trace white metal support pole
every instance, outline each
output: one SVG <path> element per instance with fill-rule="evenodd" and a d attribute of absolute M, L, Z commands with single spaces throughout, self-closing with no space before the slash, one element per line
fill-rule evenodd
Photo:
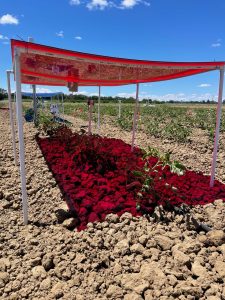
<path fill-rule="evenodd" d="M 60 118 L 60 103 L 59 94 L 57 94 L 57 100 L 58 112 L 58 116 L 56 117 Z"/>
<path fill-rule="evenodd" d="M 14 97 L 13 110 L 16 117 L 15 116 L 15 120 L 13 120 L 14 122 L 14 126 L 16 124 L 17 116 L 17 112 L 16 97 L 16 89 L 15 87 Z"/>
<path fill-rule="evenodd" d="M 119 100 L 119 113 L 118 117 L 121 118 L 121 100 Z"/>
<path fill-rule="evenodd" d="M 34 116 L 34 123 L 36 126 L 37 122 L 37 106 L 36 91 L 36 86 L 34 85 L 32 85 L 33 93 L 33 102 Z"/>
<path fill-rule="evenodd" d="M 217 111 L 216 122 L 216 126 L 214 142 L 214 147 L 212 161 L 211 170 L 210 187 L 213 187 L 214 185 L 215 175 L 216 163 L 217 155 L 219 140 L 219 134 L 221 118 L 222 106 L 223 87 L 224 77 L 224 68 L 223 66 L 220 70 L 219 90 L 218 97 Z"/>
<path fill-rule="evenodd" d="M 12 141 L 13 149 L 14 161 L 16 166 L 18 165 L 16 149 L 15 134 L 14 120 L 13 113 L 12 101 L 11 94 L 10 74 L 14 72 L 9 70 L 7 72 L 7 76 L 8 94 L 8 101 L 9 105 L 10 121 L 11 129 Z"/>
<path fill-rule="evenodd" d="M 100 104 L 101 92 L 101 88 L 99 85 L 99 90 L 98 105 L 98 128 L 97 126 L 98 130 L 98 135 L 100 132 Z"/>
<path fill-rule="evenodd" d="M 138 107 L 138 103 L 139 87 L 139 83 L 137 83 L 136 86 L 136 96 L 135 107 L 133 119 L 133 127 L 132 136 L 131 151 L 133 152 L 134 147 L 135 137 L 137 125 L 137 119 Z"/>
<path fill-rule="evenodd" d="M 63 119 L 64 117 L 64 98 L 62 93 L 62 109 Z"/>
<path fill-rule="evenodd" d="M 22 107 L 21 86 L 21 77 L 20 62 L 20 58 L 18 49 L 16 47 L 14 57 L 15 65 L 15 69 L 16 91 L 16 97 L 17 115 L 18 127 L 19 149 L 20 173 L 21 181 L 22 197 L 23 217 L 25 226 L 26 225 L 28 224 L 28 213 L 27 194 L 26 185 L 25 164 L 25 156 L 24 143 L 23 124 Z"/>
<path fill-rule="evenodd" d="M 91 124 L 92 122 L 92 112 L 93 104 L 93 100 L 90 100 L 89 111 L 89 117 L 88 132 L 89 136 L 92 132 Z"/>
<path fill-rule="evenodd" d="M 34 124 L 37 125 L 37 105 L 36 90 L 36 85 L 32 85 L 33 95 L 33 102 L 34 118 Z M 28 42 L 33 43 L 34 41 L 35 40 L 31 37 L 28 37 Z"/>

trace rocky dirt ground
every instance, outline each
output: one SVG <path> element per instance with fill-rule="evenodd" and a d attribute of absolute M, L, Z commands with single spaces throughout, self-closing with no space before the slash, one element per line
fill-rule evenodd
<path fill-rule="evenodd" d="M 109 215 L 104 223 L 89 224 L 87 230 L 80 232 L 68 229 L 72 221 L 67 213 L 60 191 L 42 156 L 34 138 L 36 130 L 27 122 L 24 127 L 25 134 L 27 183 L 30 221 L 28 226 L 23 226 L 18 168 L 13 165 L 13 160 L 8 113 L 0 110 L 0 274 L 0 299 L 34 299 L 38 300 L 51 299 L 100 300 L 107 299 L 144 300 L 157 299 L 165 300 L 180 299 L 189 299 L 214 300 L 225 299 L 225 205 L 220 199 L 207 206 L 193 208 L 192 212 L 199 221 L 211 226 L 213 230 L 207 233 L 202 231 L 198 232 L 186 223 L 185 216 L 166 213 L 163 221 L 156 221 L 145 217 L 135 218 L 126 213 L 119 218 L 115 215 Z M 204 143 L 204 138 L 197 133 L 190 145 L 182 145 L 150 138 L 143 134 L 137 133 L 137 144 L 144 146 L 148 144 L 158 148 L 162 151 L 171 150 L 173 158 L 178 159 L 191 168 L 209 173 L 212 147 Z M 100 133 L 113 137 L 119 137 L 130 143 L 130 133 L 124 132 L 105 124 Z M 218 179 L 225 181 L 224 161 L 225 161 L 224 140 L 218 156 Z M 73 120 L 75 129 L 84 124 L 82 120 Z"/>

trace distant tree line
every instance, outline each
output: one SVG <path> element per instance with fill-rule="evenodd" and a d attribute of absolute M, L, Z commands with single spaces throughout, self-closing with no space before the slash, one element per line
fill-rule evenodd
<path fill-rule="evenodd" d="M 145 98 L 142 101 L 142 103 L 151 104 L 162 104 L 166 102 L 167 103 L 175 103 L 173 104 L 180 103 L 190 103 L 197 104 L 201 103 L 206 104 L 214 104 L 218 103 L 213 100 L 208 100 L 210 99 L 199 101 L 180 101 L 176 100 L 162 101 L 157 99 Z M 89 96 L 81 94 L 64 94 L 64 101 L 67 102 L 73 103 L 80 102 L 85 102 L 89 99 L 96 101 L 98 101 L 98 96 Z M 130 97 L 129 98 L 123 97 L 102 96 L 101 97 L 101 102 L 103 103 L 107 103 L 114 102 L 120 100 L 125 103 L 132 103 L 136 100 L 134 99 L 136 98 Z M 7 91 L 2 88 L 0 88 L 0 100 L 7 99 L 8 95 Z M 30 97 L 23 96 L 23 99 L 30 99 Z M 14 93 L 12 93 L 12 99 L 14 99 Z M 53 99 L 57 99 L 56 95 Z M 225 103 L 225 98 L 223 101 L 224 105 Z"/>
<path fill-rule="evenodd" d="M 6 99 L 8 96 L 7 91 L 1 88 L 0 89 L 0 100 Z"/>
<path fill-rule="evenodd" d="M 151 104 L 162 104 L 166 102 L 167 103 L 175 103 L 173 104 L 180 103 L 196 103 L 196 104 L 200 103 L 207 104 L 216 104 L 217 102 L 213 100 L 208 100 L 210 99 L 199 101 L 180 101 L 176 100 L 162 101 L 157 99 L 145 98 L 143 100 L 142 98 L 142 103 Z M 80 102 L 84 102 L 88 100 L 89 99 L 91 99 L 95 101 L 98 101 L 98 96 L 90 96 L 79 94 L 74 94 L 76 95 L 70 94 L 64 94 L 64 101 L 67 102 L 73 102 L 71 103 Z M 114 102 L 120 100 L 126 103 L 132 103 L 136 100 L 134 99 L 136 98 L 130 97 L 129 98 L 123 97 L 102 96 L 101 97 L 101 102 L 103 103 L 107 103 Z M 224 105 L 225 103 L 225 98 L 223 101 Z"/>

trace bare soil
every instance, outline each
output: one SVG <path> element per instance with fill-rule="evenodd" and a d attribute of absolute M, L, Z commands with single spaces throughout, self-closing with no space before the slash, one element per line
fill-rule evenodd
<path fill-rule="evenodd" d="M 27 182 L 29 209 L 29 225 L 24 226 L 22 216 L 20 182 L 18 167 L 14 166 L 8 112 L 0 110 L 0 258 L 0 299 L 34 299 L 38 300 L 51 299 L 101 300 L 106 299 L 145 300 L 156 299 L 166 300 L 179 299 L 189 299 L 214 300 L 225 299 L 225 204 L 219 199 L 212 204 L 202 207 L 192 208 L 192 214 L 199 220 L 212 228 L 211 232 L 197 231 L 187 223 L 185 216 L 165 212 L 165 217 L 163 221 L 145 217 L 135 218 L 126 213 L 122 216 L 109 215 L 103 223 L 89 224 L 87 230 L 80 232 L 68 229 L 73 219 L 63 220 L 67 213 L 61 193 L 52 175 L 47 166 L 35 140 L 36 129 L 29 123 L 24 124 Z M 209 174 L 212 155 L 212 144 L 207 144 L 207 139 L 204 133 L 196 131 L 188 144 L 178 144 L 149 137 L 142 133 L 137 133 L 136 144 L 142 147 L 153 146 L 164 152 L 171 151 L 173 158 L 181 161 L 190 168 Z M 125 132 L 108 124 L 103 124 L 99 134 L 120 138 L 127 142 L 131 143 L 131 133 Z M 225 182 L 225 143 L 222 135 L 217 164 L 217 178 Z M 67 117 L 74 122 L 74 129 L 79 130 L 84 121 Z M 64 212 L 63 218 L 59 223 L 59 212 Z"/>

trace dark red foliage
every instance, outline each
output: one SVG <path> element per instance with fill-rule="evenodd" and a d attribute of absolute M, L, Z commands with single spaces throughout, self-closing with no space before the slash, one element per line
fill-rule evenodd
<path fill-rule="evenodd" d="M 157 168 L 158 173 L 153 172 L 148 175 L 155 177 L 154 182 L 154 192 L 145 193 L 141 200 L 140 211 L 136 211 L 137 193 L 141 187 L 141 180 L 134 176 L 132 171 L 142 169 L 144 165 L 142 158 L 142 151 L 137 148 L 132 154 L 131 146 L 118 139 L 111 139 L 103 137 L 74 134 L 68 143 L 60 141 L 56 138 L 37 138 L 38 143 L 46 160 L 49 167 L 53 173 L 64 195 L 70 210 L 79 218 L 80 222 L 78 229 L 80 230 L 85 228 L 88 222 L 103 221 L 108 213 L 117 213 L 119 216 L 125 212 L 129 212 L 135 216 L 145 213 L 151 213 L 156 205 L 160 203 L 163 204 L 168 201 L 173 205 L 177 205 L 184 203 L 191 205 L 204 204 L 212 202 L 216 199 L 225 199 L 225 186 L 216 180 L 214 188 L 209 188 L 209 177 L 193 171 L 187 171 L 184 175 L 180 176 L 171 172 L 169 166 L 164 168 L 160 167 Z M 158 159 L 152 156 L 149 160 L 150 165 L 154 166 Z M 175 191 L 171 189 L 171 186 L 176 187 Z"/>

